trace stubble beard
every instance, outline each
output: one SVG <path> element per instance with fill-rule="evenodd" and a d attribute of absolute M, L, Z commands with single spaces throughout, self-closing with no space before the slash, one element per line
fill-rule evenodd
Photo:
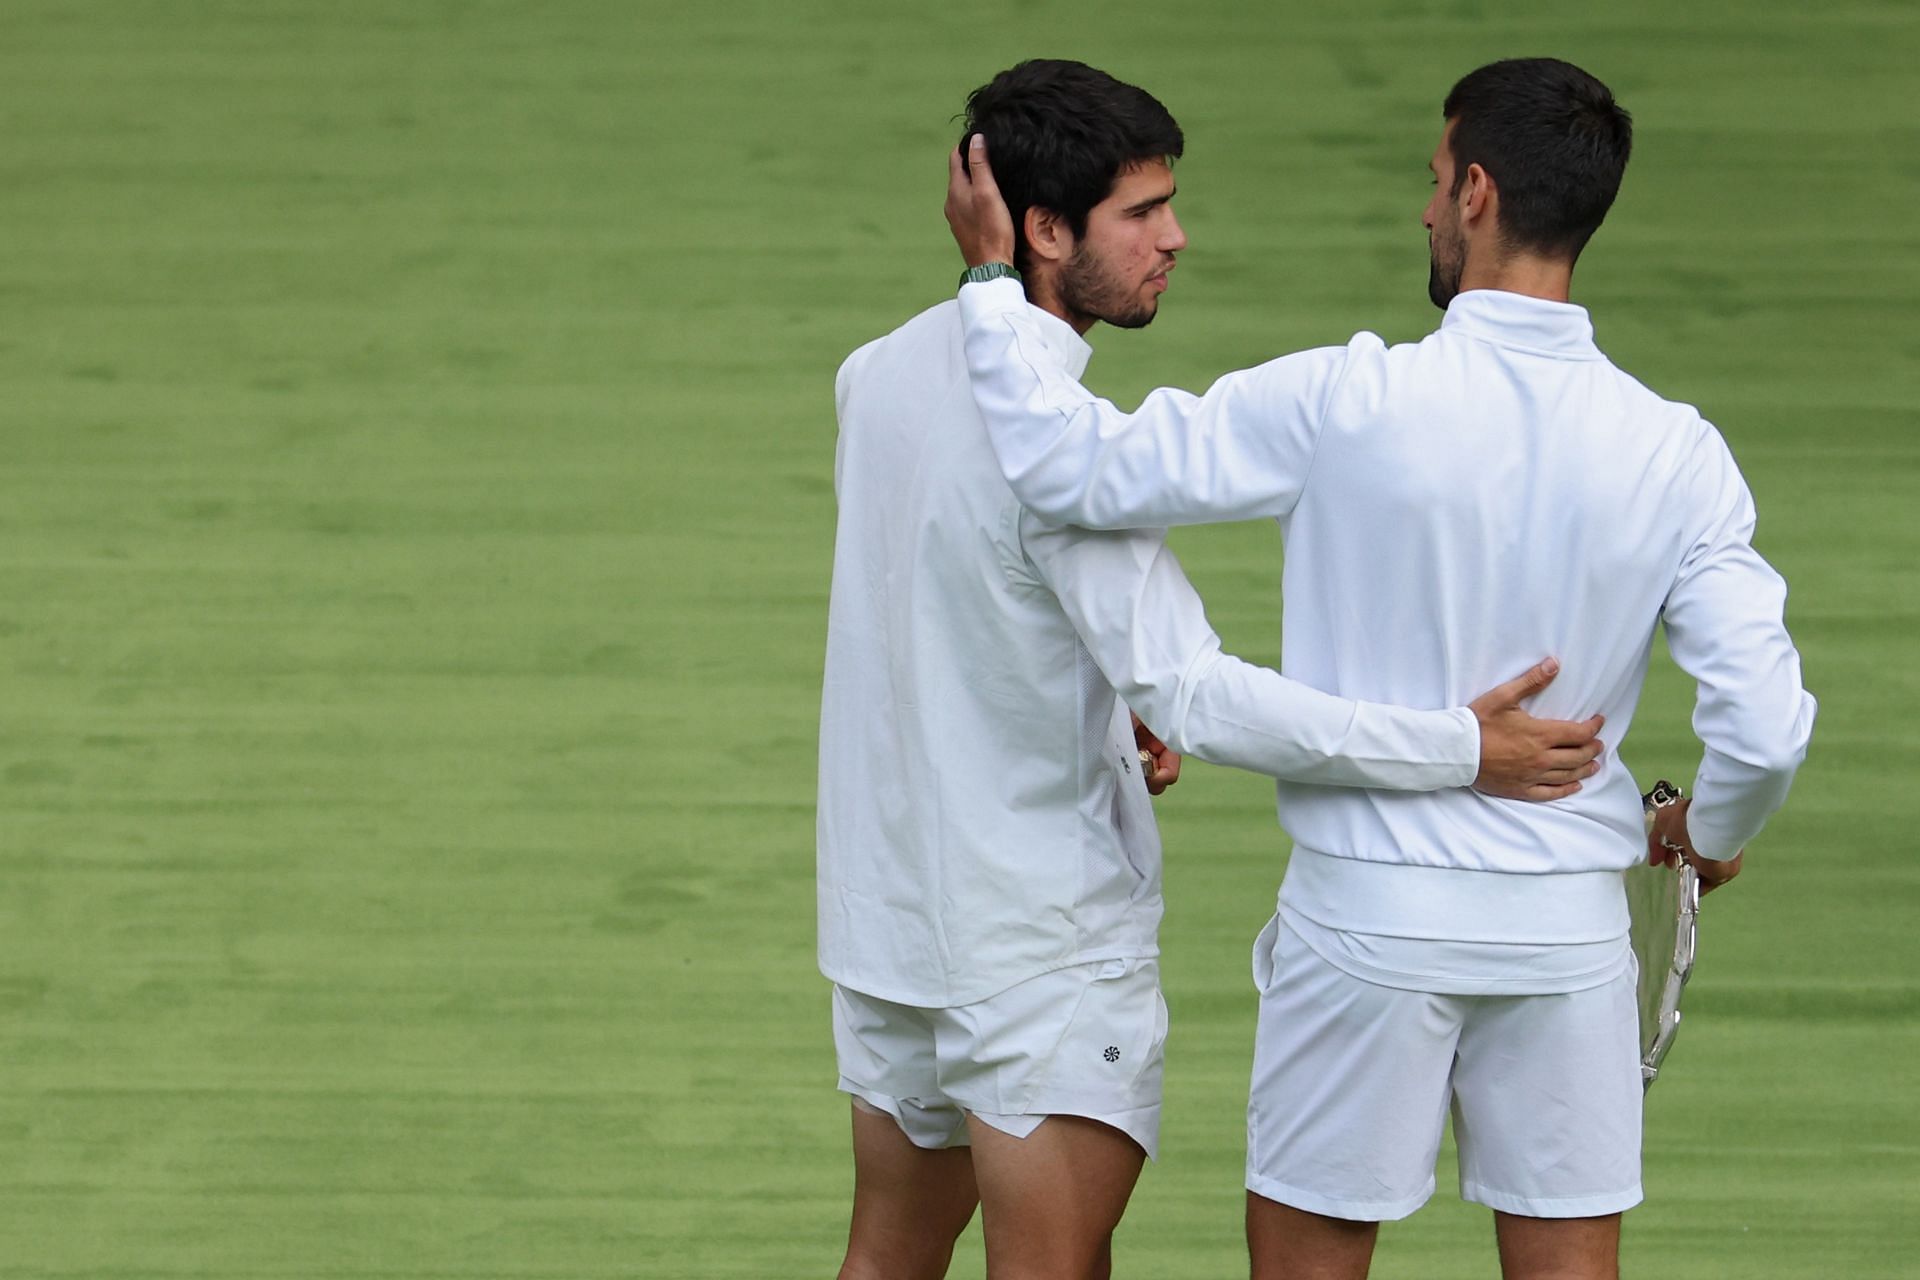
<path fill-rule="evenodd" d="M 1458 296 L 1464 263 L 1464 247 L 1450 240 L 1443 243 L 1450 252 L 1442 256 L 1443 241 L 1436 233 L 1430 240 L 1429 297 L 1433 304 L 1443 311 L 1447 310 L 1452 300 Z"/>
<path fill-rule="evenodd" d="M 1074 252 L 1061 270 L 1059 281 L 1060 302 L 1071 312 L 1124 329 L 1142 328 L 1150 324 L 1157 314 L 1157 300 L 1145 301 L 1112 276 L 1105 261 L 1081 245 Z"/>

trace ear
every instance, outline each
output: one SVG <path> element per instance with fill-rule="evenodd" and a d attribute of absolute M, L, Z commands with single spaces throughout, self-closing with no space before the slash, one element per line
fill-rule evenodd
<path fill-rule="evenodd" d="M 1461 185 L 1460 206 L 1463 225 L 1469 225 L 1481 220 L 1497 218 L 1498 190 L 1490 175 L 1479 163 L 1471 163 Z"/>
<path fill-rule="evenodd" d="M 1031 205 L 1025 213 L 1024 224 L 1025 237 L 1030 252 L 1035 259 L 1062 263 L 1071 256 L 1075 246 L 1075 238 L 1065 219 L 1053 211 Z"/>

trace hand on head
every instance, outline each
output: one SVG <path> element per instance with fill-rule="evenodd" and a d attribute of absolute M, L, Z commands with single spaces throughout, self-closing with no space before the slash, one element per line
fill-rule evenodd
<path fill-rule="evenodd" d="M 949 183 L 944 214 L 968 267 L 994 262 L 1012 263 L 1014 255 L 1014 231 L 1011 216 L 994 179 L 988 159 L 986 138 L 977 132 L 966 139 L 967 154 L 964 160 L 958 147 L 948 153 Z"/>

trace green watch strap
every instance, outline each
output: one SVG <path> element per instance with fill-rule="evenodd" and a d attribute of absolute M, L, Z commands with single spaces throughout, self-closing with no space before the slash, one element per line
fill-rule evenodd
<path fill-rule="evenodd" d="M 992 262 L 969 268 L 961 274 L 957 288 L 970 283 L 981 283 L 995 279 L 1006 278 L 1017 281 L 1021 279 L 1019 272 L 1010 264 L 1002 262 Z"/>

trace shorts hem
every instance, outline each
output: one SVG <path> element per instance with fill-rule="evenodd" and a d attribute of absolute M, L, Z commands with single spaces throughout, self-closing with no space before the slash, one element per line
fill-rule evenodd
<path fill-rule="evenodd" d="M 1157 1162 L 1160 1110 L 1158 1106 L 1120 1111 L 1097 1112 L 1089 1108 L 1057 1105 L 1035 1108 L 1027 1114 L 1050 1116 L 1068 1116 L 1095 1121 L 1121 1133 L 1141 1148 L 1148 1160 Z"/>
<path fill-rule="evenodd" d="M 1115 1129 L 1140 1146 L 1148 1159 L 1157 1163 L 1160 1110 L 1158 1106 L 1103 1112 L 1070 1104 L 1041 1106 L 1013 1112 L 991 1111 L 957 1099 L 949 1099 L 956 1109 L 1018 1139 L 1023 1139 L 1031 1134 L 1014 1133 L 995 1121 L 1032 1118 L 1039 1122 L 1056 1115 L 1088 1119 Z M 936 1144 L 925 1143 L 904 1122 L 900 1110 L 903 1099 L 858 1084 L 840 1075 L 837 1088 L 871 1112 L 891 1118 L 914 1145 L 928 1151 L 970 1146 L 970 1139 L 963 1123 L 950 1140 Z"/>
<path fill-rule="evenodd" d="M 1477 1183 L 1461 1182 L 1462 1199 L 1511 1215 L 1543 1219 L 1561 1219 L 1605 1216 L 1626 1211 L 1643 1201 L 1642 1186 L 1637 1183 L 1627 1190 L 1581 1197 L 1548 1198 L 1520 1196 L 1493 1190 Z"/>
<path fill-rule="evenodd" d="M 1422 1191 L 1413 1196 L 1395 1200 L 1373 1201 L 1343 1200 L 1310 1192 L 1249 1172 L 1246 1178 L 1246 1189 L 1275 1202 L 1321 1216 L 1359 1222 L 1393 1221 L 1408 1217 L 1428 1201 L 1435 1191 L 1435 1181 L 1430 1177 Z"/>

